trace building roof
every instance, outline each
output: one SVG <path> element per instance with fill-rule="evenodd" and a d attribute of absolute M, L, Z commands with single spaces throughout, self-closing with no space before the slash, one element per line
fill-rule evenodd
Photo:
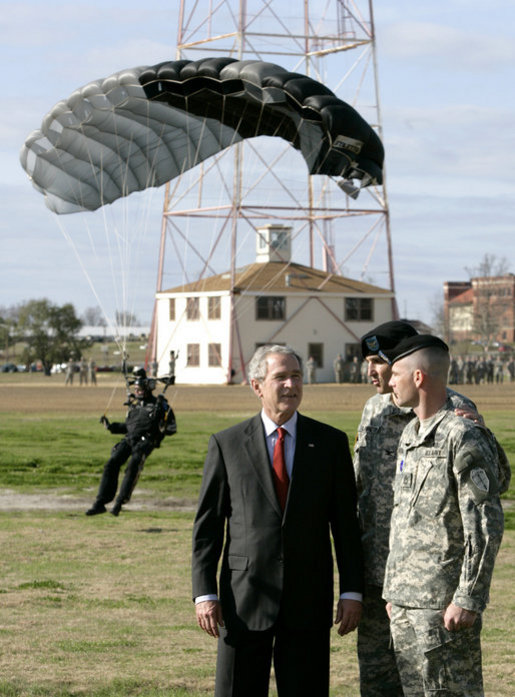
<path fill-rule="evenodd" d="M 235 292 L 266 293 L 307 293 L 319 293 L 378 295 L 392 295 L 393 291 L 359 281 L 328 273 L 321 270 L 290 262 L 269 262 L 267 263 L 253 263 L 236 270 L 234 284 Z M 220 274 L 162 291 L 166 293 L 193 293 L 223 291 L 229 291 L 231 287 L 231 278 L 229 272 Z"/>
<path fill-rule="evenodd" d="M 472 304 L 474 297 L 475 293 L 473 288 L 470 288 L 465 291 L 457 295 L 449 300 L 449 305 L 459 305 Z"/>

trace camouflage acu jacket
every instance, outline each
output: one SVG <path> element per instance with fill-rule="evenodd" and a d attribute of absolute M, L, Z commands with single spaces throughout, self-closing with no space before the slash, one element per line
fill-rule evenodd
<path fill-rule="evenodd" d="M 362 534 L 366 583 L 382 587 L 389 544 L 390 519 L 393 503 L 393 483 L 398 442 L 405 427 L 414 417 L 413 409 L 399 407 L 394 404 L 391 394 L 376 394 L 366 402 L 358 430 L 354 451 L 354 466 L 356 478 L 358 498 L 358 509 Z M 455 408 L 467 407 L 476 410 L 475 404 L 471 400 L 451 390 L 447 390 Z"/>
<path fill-rule="evenodd" d="M 494 439 L 486 429 L 454 414 L 454 406 L 449 398 L 443 408 L 421 427 L 419 420 L 415 418 L 406 428 L 399 443 L 394 488 L 394 504 L 391 521 L 390 552 L 387 562 L 383 595 L 386 600 L 402 606 L 434 609 L 445 608 L 450 602 L 477 613 L 486 607 L 495 559 L 503 534 L 503 514 L 499 496 L 498 459 Z"/>

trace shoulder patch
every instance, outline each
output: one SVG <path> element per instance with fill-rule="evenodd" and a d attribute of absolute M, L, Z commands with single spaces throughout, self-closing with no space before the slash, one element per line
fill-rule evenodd
<path fill-rule="evenodd" d="M 470 473 L 470 479 L 476 488 L 480 491 L 485 493 L 489 492 L 490 485 L 489 478 L 485 470 L 481 468 L 473 468 Z"/>

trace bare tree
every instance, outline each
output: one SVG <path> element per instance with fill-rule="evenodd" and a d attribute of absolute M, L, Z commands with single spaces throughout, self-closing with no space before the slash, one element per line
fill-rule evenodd
<path fill-rule="evenodd" d="M 503 284 L 498 280 L 509 273 L 509 263 L 505 257 L 498 258 L 494 255 L 487 253 L 476 267 L 469 268 L 465 267 L 474 288 L 473 331 L 478 337 L 486 352 L 499 333 L 502 327 L 503 317 L 509 305 L 513 301 L 511 297 L 503 293 Z"/>
<path fill-rule="evenodd" d="M 431 300 L 429 305 L 431 314 L 431 325 L 434 333 L 444 338 L 449 342 L 449 330 L 448 321 L 445 316 L 444 303 L 441 291 L 437 291 Z"/>
<path fill-rule="evenodd" d="M 83 314 L 81 318 L 85 325 L 90 326 L 96 326 L 103 327 L 107 326 L 107 323 L 100 307 L 96 306 L 97 307 L 91 307 L 86 309 Z"/>
<path fill-rule="evenodd" d="M 509 273 L 510 266 L 506 257 L 499 258 L 492 254 L 485 253 L 482 259 L 477 266 L 471 267 L 464 267 L 469 276 L 470 279 L 482 277 L 490 277 L 503 276 Z"/>
<path fill-rule="evenodd" d="M 139 322 L 137 316 L 130 312 L 126 311 L 116 311 L 115 315 L 117 324 L 121 326 L 125 326 L 130 327 L 138 326 Z"/>

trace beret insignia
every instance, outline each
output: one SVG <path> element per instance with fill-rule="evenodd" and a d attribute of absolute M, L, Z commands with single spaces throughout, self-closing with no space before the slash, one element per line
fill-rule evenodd
<path fill-rule="evenodd" d="M 365 341 L 367 347 L 371 352 L 376 353 L 379 349 L 380 345 L 376 335 L 374 335 L 366 338 Z"/>

